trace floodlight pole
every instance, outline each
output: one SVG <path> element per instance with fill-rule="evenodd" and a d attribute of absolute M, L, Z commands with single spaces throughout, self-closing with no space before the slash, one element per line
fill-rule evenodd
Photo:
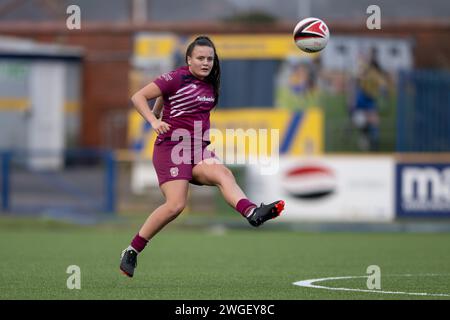
<path fill-rule="evenodd" d="M 311 0 L 298 0 L 298 18 L 301 19 L 307 18 L 311 16 Z"/>
<path fill-rule="evenodd" d="M 141 24 L 146 22 L 147 20 L 147 4 L 148 6 L 147 0 L 132 0 L 131 5 L 131 23 L 135 25 L 136 24 Z"/>

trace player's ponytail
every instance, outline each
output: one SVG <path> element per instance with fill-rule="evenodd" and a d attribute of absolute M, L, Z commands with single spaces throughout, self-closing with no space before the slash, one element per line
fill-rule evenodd
<path fill-rule="evenodd" d="M 210 73 L 206 78 L 207 81 L 213 85 L 215 97 L 215 105 L 217 105 L 219 99 L 220 91 L 220 78 L 221 74 L 219 57 L 218 57 L 215 46 L 209 37 L 205 36 L 198 36 L 195 40 L 190 43 L 186 51 L 185 60 L 187 64 L 187 58 L 191 56 L 192 53 L 195 46 L 207 46 L 213 48 L 214 52 L 214 61 L 212 69 Z"/>

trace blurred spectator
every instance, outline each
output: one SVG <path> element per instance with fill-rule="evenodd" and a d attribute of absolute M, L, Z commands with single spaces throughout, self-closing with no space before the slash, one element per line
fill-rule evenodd
<path fill-rule="evenodd" d="M 318 90 L 317 85 L 320 62 L 317 57 L 311 58 L 304 58 L 296 59 L 291 57 L 286 59 L 281 68 L 278 78 L 277 98 L 276 105 L 285 108 L 292 110 L 304 110 L 310 107 L 318 107 Z"/>
<path fill-rule="evenodd" d="M 376 57 L 376 50 L 372 49 L 366 59 L 362 59 L 358 67 L 358 71 L 354 81 L 354 96 L 350 106 L 350 114 L 353 125 L 358 129 L 361 134 L 359 142 L 360 148 L 365 151 L 375 151 L 379 150 L 379 143 L 380 137 L 379 128 L 380 124 L 379 109 L 380 98 L 385 98 L 387 94 L 387 75 L 381 68 Z"/>

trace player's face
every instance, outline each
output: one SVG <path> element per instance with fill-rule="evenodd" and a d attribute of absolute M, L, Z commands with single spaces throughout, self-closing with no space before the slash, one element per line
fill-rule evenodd
<path fill-rule="evenodd" d="M 187 57 L 189 68 L 192 74 L 198 78 L 203 79 L 209 75 L 212 69 L 214 60 L 214 49 L 208 46 L 195 46 L 192 52 L 191 56 Z"/>

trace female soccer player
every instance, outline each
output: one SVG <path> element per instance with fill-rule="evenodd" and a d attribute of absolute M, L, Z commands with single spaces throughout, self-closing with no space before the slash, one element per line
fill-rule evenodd
<path fill-rule="evenodd" d="M 137 256 L 151 239 L 168 223 L 176 218 L 183 210 L 186 204 L 189 183 L 218 187 L 229 205 L 247 219 L 252 226 L 257 227 L 265 222 L 278 216 L 284 208 L 284 201 L 277 201 L 267 205 L 262 203 L 259 207 L 249 200 L 237 184 L 231 171 L 221 163 L 214 153 L 206 149 L 210 143 L 207 131 L 210 127 L 210 112 L 218 102 L 220 83 L 220 63 L 213 43 L 207 36 L 199 36 L 188 46 L 185 57 L 187 65 L 162 75 L 132 96 L 132 102 L 137 110 L 151 125 L 158 135 L 154 145 L 153 162 L 158 178 L 159 184 L 166 202 L 152 212 L 131 242 L 130 246 L 122 251 L 120 269 L 125 275 L 132 277 L 137 264 Z M 152 112 L 147 101 L 157 98 Z M 159 114 L 163 107 L 162 118 L 158 119 L 154 113 Z"/>

